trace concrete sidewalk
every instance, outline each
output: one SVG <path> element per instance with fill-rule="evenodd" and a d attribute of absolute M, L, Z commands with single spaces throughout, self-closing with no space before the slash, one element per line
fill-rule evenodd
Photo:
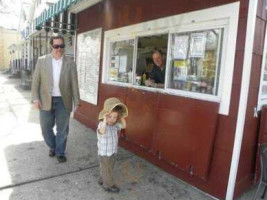
<path fill-rule="evenodd" d="M 33 109 L 30 103 L 30 91 L 26 91 L 19 89 L 19 79 L 8 79 L 8 75 L 0 74 L 0 120 L 1 124 L 0 129 L 0 200 L 84 200 L 171 200 L 175 199 L 184 200 L 208 200 L 213 198 L 172 176 L 144 160 L 121 148 L 120 149 L 117 157 L 118 161 L 116 165 L 116 181 L 121 190 L 119 194 L 115 194 L 104 192 L 102 188 L 97 184 L 98 176 L 97 143 L 97 139 L 94 130 L 90 129 L 73 119 L 71 119 L 66 155 L 68 159 L 66 163 L 59 164 L 56 159 L 48 157 L 48 149 L 43 140 L 40 129 L 38 111 Z M 242 200 L 250 199 L 253 191 L 242 196 Z"/>

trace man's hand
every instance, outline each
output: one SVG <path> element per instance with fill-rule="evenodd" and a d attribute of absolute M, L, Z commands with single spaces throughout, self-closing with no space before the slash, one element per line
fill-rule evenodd
<path fill-rule="evenodd" d="M 149 87 L 156 87 L 157 85 L 154 80 L 150 79 L 149 79 L 145 81 L 145 85 Z"/>
<path fill-rule="evenodd" d="M 41 104 L 39 100 L 35 100 L 34 102 L 33 100 L 33 104 L 34 108 L 40 110 L 41 106 Z"/>
<path fill-rule="evenodd" d="M 75 111 L 80 107 L 81 107 L 82 104 L 80 102 L 78 105 L 74 107 L 74 111 Z"/>

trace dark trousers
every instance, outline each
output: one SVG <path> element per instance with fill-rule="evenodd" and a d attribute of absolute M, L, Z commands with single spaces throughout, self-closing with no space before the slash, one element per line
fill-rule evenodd
<path fill-rule="evenodd" d="M 40 123 L 43 137 L 47 145 L 54 151 L 57 156 L 60 156 L 65 155 L 66 144 L 67 142 L 67 138 L 69 130 L 69 122 L 70 114 L 66 109 L 64 105 L 63 101 L 61 97 L 52 97 L 52 103 L 51 110 L 48 111 L 40 110 Z M 55 135 L 53 129 L 56 124 L 56 129 L 57 133 Z"/>

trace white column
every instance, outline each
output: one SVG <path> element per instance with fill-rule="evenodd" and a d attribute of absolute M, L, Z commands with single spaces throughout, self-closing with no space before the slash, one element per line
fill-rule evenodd
<path fill-rule="evenodd" d="M 230 172 L 226 196 L 226 200 L 231 200 L 233 199 L 237 173 L 241 149 L 245 120 L 247 106 L 249 87 L 251 71 L 252 61 L 253 49 L 256 20 L 257 8 L 258 0 L 249 0 L 249 7 L 247 21 L 246 38 L 245 45 L 244 60 L 241 87 L 241 92 L 240 96 L 238 112 L 236 128 L 234 145 L 231 164 Z"/>

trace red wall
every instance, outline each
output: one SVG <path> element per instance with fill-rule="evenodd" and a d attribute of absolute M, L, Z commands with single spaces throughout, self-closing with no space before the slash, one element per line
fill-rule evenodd
<path fill-rule="evenodd" d="M 206 192 L 219 198 L 225 198 L 228 179 L 235 132 L 241 84 L 248 6 L 248 0 L 241 0 L 240 7 L 236 55 L 229 116 L 218 115 L 218 104 L 199 100 L 167 95 L 128 88 L 108 85 L 100 83 L 99 90 L 98 107 L 84 102 L 81 107 L 75 114 L 75 118 L 95 130 L 98 121 L 98 113 L 102 108 L 104 100 L 108 97 L 113 96 L 119 97 L 129 108 L 128 126 L 119 144 L 134 152 L 171 173 Z M 102 27 L 104 31 L 164 17 L 225 4 L 234 2 L 237 0 L 170 0 L 166 1 L 156 0 L 107 0 L 78 14 L 78 29 L 79 33 Z M 251 109 L 255 103 L 260 70 L 260 66 L 263 40 L 262 36 L 263 26 L 263 13 L 259 9 L 257 21 L 257 27 L 262 28 L 255 34 L 261 36 L 257 43 L 255 42 L 253 61 L 255 67 L 252 72 L 252 85 L 250 91 L 248 109 L 242 153 L 239 170 L 237 179 L 236 196 L 250 186 L 252 181 L 257 123 L 257 119 L 251 117 Z M 189 174 L 190 165 L 194 167 L 193 176 Z"/>
<path fill-rule="evenodd" d="M 260 117 L 256 118 L 254 116 L 254 109 L 257 105 L 258 95 L 260 80 L 262 60 L 266 23 L 266 12 L 265 8 L 266 6 L 264 0 L 258 0 L 258 6 L 256 22 L 254 41 L 253 51 L 252 64 L 248 101 L 246 116 L 242 146 L 240 158 L 239 167 L 237 178 L 236 194 L 240 193 L 253 184 L 253 179 L 255 171 L 255 156 L 257 148 Z M 247 21 L 247 16 L 243 16 L 243 21 Z M 240 51 L 243 55 L 244 51 L 244 47 Z M 257 165 L 260 164 L 258 160 Z M 244 28 L 246 22 L 244 22 Z"/>

